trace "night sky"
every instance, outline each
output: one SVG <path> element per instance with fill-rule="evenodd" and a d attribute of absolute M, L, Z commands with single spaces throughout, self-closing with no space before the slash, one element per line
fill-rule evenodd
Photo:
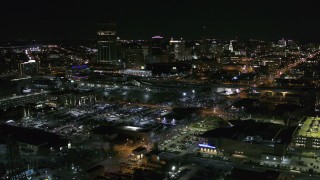
<path fill-rule="evenodd" d="M 161 34 L 168 37 L 174 37 L 188 39 L 199 39 L 204 35 L 209 38 L 233 38 L 237 36 L 241 39 L 252 38 L 275 40 L 282 37 L 287 38 L 291 38 L 302 41 L 320 41 L 320 17 L 319 7 L 317 4 L 318 0 L 291 1 L 269 0 L 165 0 L 158 1 L 152 0 L 80 0 L 0 0 L 0 40 L 33 39 L 87 39 L 95 37 L 96 22 L 112 20 L 118 24 L 118 34 L 123 39 L 130 39 L 149 38 L 153 35 L 157 34 Z M 204 25 L 207 28 L 203 30 Z"/>

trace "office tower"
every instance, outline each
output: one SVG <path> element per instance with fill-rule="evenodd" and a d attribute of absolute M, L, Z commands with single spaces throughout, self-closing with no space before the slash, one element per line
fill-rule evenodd
<path fill-rule="evenodd" d="M 287 44 L 285 39 L 283 37 L 282 39 L 278 41 L 278 46 L 281 47 L 286 47 Z"/>
<path fill-rule="evenodd" d="M 116 24 L 114 23 L 108 22 L 110 23 L 100 23 L 98 24 L 97 37 L 97 44 L 98 52 L 97 59 L 97 63 L 109 64 L 113 64 L 114 65 L 118 63 L 117 40 Z"/>
<path fill-rule="evenodd" d="M 150 48 L 149 52 L 150 54 L 146 56 L 146 62 L 149 63 L 168 63 L 167 45 L 167 41 L 161 36 L 154 36 L 151 41 Z"/>
<path fill-rule="evenodd" d="M 19 66 L 20 75 L 37 75 L 39 72 L 39 62 L 37 62 L 34 60 L 29 60 L 28 62 L 20 63 Z"/>
<path fill-rule="evenodd" d="M 294 40 L 290 39 L 292 40 L 288 40 L 287 43 L 288 46 L 292 46 L 296 44 L 295 43 Z"/>
<path fill-rule="evenodd" d="M 232 52 L 233 52 L 233 45 L 231 40 L 229 46 L 229 51 Z"/>
<path fill-rule="evenodd" d="M 154 55 L 165 55 L 166 53 L 167 43 L 165 39 L 161 36 L 154 36 L 152 37 L 151 46 L 151 54 Z"/>
<path fill-rule="evenodd" d="M 140 45 L 134 44 L 129 44 L 131 45 L 122 46 L 122 56 L 125 63 L 126 67 L 133 68 L 139 68 L 143 65 L 145 64 L 144 61 L 143 49 L 142 49 Z"/>
<path fill-rule="evenodd" d="M 185 46 L 185 42 L 181 39 L 182 40 L 174 40 L 173 38 L 169 41 L 170 43 L 169 47 L 170 53 L 170 60 L 173 61 L 171 60 L 178 61 L 182 61 L 188 59 L 186 50 Z"/>
<path fill-rule="evenodd" d="M 207 56 L 209 52 L 209 47 L 208 40 L 204 38 L 200 41 L 200 55 L 203 56 Z"/>

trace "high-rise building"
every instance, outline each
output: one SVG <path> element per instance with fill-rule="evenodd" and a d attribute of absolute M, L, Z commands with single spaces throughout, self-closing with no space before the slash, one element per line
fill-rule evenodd
<path fill-rule="evenodd" d="M 168 63 L 167 45 L 167 41 L 161 36 L 154 36 L 151 41 L 149 53 L 146 57 L 146 63 Z"/>
<path fill-rule="evenodd" d="M 133 68 L 134 67 L 139 68 L 143 65 L 145 64 L 144 59 L 143 50 L 140 45 L 132 44 L 125 46 L 122 46 L 122 56 L 123 60 L 125 63 L 125 67 Z"/>
<path fill-rule="evenodd" d="M 209 47 L 208 40 L 204 38 L 200 41 L 200 56 L 207 56 L 209 52 Z"/>
<path fill-rule="evenodd" d="M 174 40 L 173 38 L 169 41 L 170 43 L 169 47 L 170 53 L 169 51 L 170 56 L 170 60 L 173 61 L 179 61 L 190 60 L 191 58 L 189 53 L 188 55 L 188 51 L 186 51 L 185 45 L 185 41 L 181 40 Z"/>
<path fill-rule="evenodd" d="M 39 62 L 38 62 L 34 60 L 30 60 L 27 62 L 19 63 L 19 67 L 20 75 L 37 75 L 39 72 Z"/>
<path fill-rule="evenodd" d="M 229 46 L 229 51 L 232 52 L 233 52 L 233 45 L 231 40 Z"/>
<path fill-rule="evenodd" d="M 97 46 L 98 52 L 97 59 L 97 63 L 114 64 L 112 65 L 118 64 L 118 60 L 117 41 L 117 37 L 116 24 L 114 23 L 109 22 L 107 23 L 100 23 L 98 24 L 97 35 Z"/>
<path fill-rule="evenodd" d="M 278 46 L 281 47 L 286 47 L 287 43 L 285 39 L 283 37 L 282 39 L 278 41 Z"/>

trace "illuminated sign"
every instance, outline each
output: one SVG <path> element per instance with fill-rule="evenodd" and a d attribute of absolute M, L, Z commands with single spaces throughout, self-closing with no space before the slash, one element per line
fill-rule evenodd
<path fill-rule="evenodd" d="M 86 65 L 79 65 L 77 66 L 73 66 L 70 68 L 75 69 L 85 69 L 89 67 Z"/>
<path fill-rule="evenodd" d="M 31 93 L 31 89 L 23 89 L 23 93 Z"/>
<path fill-rule="evenodd" d="M 199 144 L 197 145 L 201 148 L 217 149 L 215 148 L 217 147 L 213 146 L 206 144 Z"/>

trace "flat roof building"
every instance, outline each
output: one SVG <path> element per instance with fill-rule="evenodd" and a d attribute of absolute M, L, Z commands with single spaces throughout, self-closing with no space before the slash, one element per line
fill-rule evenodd
<path fill-rule="evenodd" d="M 0 124 L 0 138 L 6 141 L 11 140 L 17 142 L 21 149 L 22 148 L 23 148 L 31 150 L 36 153 L 37 152 L 42 148 L 53 150 L 59 150 L 68 146 L 69 141 L 61 136 L 56 134 L 44 131 L 38 129 L 34 129 L 21 127 L 4 124 Z"/>
<path fill-rule="evenodd" d="M 276 156 L 280 158 L 286 153 L 287 146 L 291 143 L 292 134 L 295 128 L 287 127 L 283 125 L 268 123 L 257 122 L 253 120 L 246 120 L 244 121 L 229 121 L 233 125 L 229 127 L 218 128 L 207 132 L 202 135 L 206 140 L 207 142 L 198 147 L 202 148 L 205 144 L 206 146 L 204 153 L 218 151 L 216 152 L 223 153 L 233 155 L 238 155 L 252 157 L 257 158 L 268 157 L 264 155 L 272 155 Z"/>
<path fill-rule="evenodd" d="M 319 130 L 320 122 L 320 118 L 318 117 L 308 117 L 304 122 L 297 130 L 295 135 L 294 142 L 295 147 L 309 149 L 320 149 L 320 128 Z"/>

